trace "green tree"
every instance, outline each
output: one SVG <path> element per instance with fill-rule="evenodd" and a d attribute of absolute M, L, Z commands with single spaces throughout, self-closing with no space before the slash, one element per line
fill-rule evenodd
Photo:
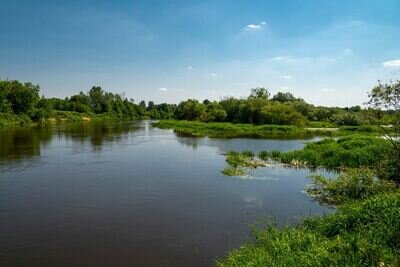
<path fill-rule="evenodd" d="M 383 111 L 381 110 L 391 111 L 392 114 L 391 127 L 381 126 L 382 132 L 390 142 L 392 146 L 392 150 L 390 156 L 386 160 L 382 168 L 381 173 L 385 173 L 388 178 L 400 183 L 400 135 L 400 80 L 395 82 L 383 83 L 379 82 L 379 84 L 370 91 L 368 95 L 369 97 L 368 105 L 378 112 Z M 376 123 L 373 117 L 369 119 L 374 123 Z"/>
<path fill-rule="evenodd" d="M 34 85 L 31 83 L 22 83 L 18 81 L 9 81 L 0 81 L 0 102 L 2 106 L 1 109 L 6 111 L 9 110 L 10 105 L 13 112 L 17 114 L 28 114 L 34 111 L 34 109 L 40 98 L 39 93 L 40 89 L 38 85 Z"/>
<path fill-rule="evenodd" d="M 243 100 L 232 97 L 227 97 L 220 101 L 219 103 L 226 112 L 227 114 L 226 121 L 233 122 L 239 122 L 239 113 L 240 105 L 242 104 Z"/>
<path fill-rule="evenodd" d="M 90 89 L 89 94 L 90 102 L 92 109 L 95 113 L 102 113 L 103 109 L 104 99 L 104 93 L 101 87 L 97 86 L 95 86 Z"/>
<path fill-rule="evenodd" d="M 210 103 L 206 105 L 205 110 L 201 116 L 201 120 L 207 122 L 220 122 L 224 121 L 227 116 L 227 114 L 226 112 L 220 104 L 214 101 L 215 102 L 210 102 Z"/>
<path fill-rule="evenodd" d="M 273 104 L 269 105 L 263 107 L 261 111 L 261 123 L 266 124 L 291 125 L 304 126 L 306 122 L 306 118 L 300 113 L 296 111 L 292 105 L 277 102 Z"/>
<path fill-rule="evenodd" d="M 186 101 L 182 101 L 178 106 L 175 112 L 175 115 L 177 119 L 190 120 L 198 120 L 205 110 L 205 105 L 194 99 L 189 99 Z"/>
<path fill-rule="evenodd" d="M 292 94 L 288 92 L 284 93 L 285 92 L 279 92 L 272 97 L 272 101 L 284 102 L 288 102 L 295 101 L 296 99 L 293 94 Z"/>
<path fill-rule="evenodd" d="M 268 100 L 270 96 L 270 93 L 268 89 L 262 87 L 259 87 L 251 89 L 251 92 L 249 98 L 259 98 L 263 99 Z"/>

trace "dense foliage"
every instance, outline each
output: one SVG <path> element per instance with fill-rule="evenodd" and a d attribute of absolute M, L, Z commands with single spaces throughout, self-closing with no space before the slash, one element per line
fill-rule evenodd
<path fill-rule="evenodd" d="M 174 114 L 176 119 L 183 120 L 196 120 L 206 122 L 225 122 L 240 123 L 263 124 L 289 125 L 304 126 L 310 122 L 315 121 L 332 123 L 339 126 L 344 125 L 355 126 L 365 124 L 366 110 L 362 110 L 360 106 L 348 108 L 339 108 L 317 107 L 307 103 L 302 99 L 294 97 L 291 93 L 287 93 L 279 92 L 271 98 L 268 90 L 264 88 L 256 88 L 251 90 L 249 97 L 245 98 L 239 98 L 227 97 L 218 102 L 211 102 L 206 100 L 202 103 L 196 100 L 191 99 L 181 102 L 177 107 Z"/>
<path fill-rule="evenodd" d="M 80 117 L 96 117 L 95 114 L 108 114 L 103 118 L 112 118 L 122 120 L 129 120 L 141 118 L 164 119 L 172 119 L 207 122 L 225 122 L 262 125 L 266 124 L 279 125 L 291 125 L 299 127 L 314 125 L 329 125 L 333 127 L 342 126 L 357 126 L 371 124 L 367 119 L 369 111 L 357 106 L 348 108 L 328 107 L 319 107 L 306 103 L 303 99 L 297 98 L 290 93 L 279 92 L 272 97 L 269 91 L 264 88 L 251 89 L 250 95 L 246 98 L 227 97 L 219 101 L 210 101 L 206 99 L 202 102 L 194 99 L 190 99 L 181 102 L 177 105 L 164 103 L 156 105 L 152 100 L 147 103 L 142 101 L 138 104 L 122 95 L 104 91 L 101 87 L 95 86 L 88 91 L 73 95 L 64 99 L 40 97 L 40 86 L 29 83 L 22 83 L 18 81 L 0 80 L 0 113 L 6 114 L 25 115 L 31 120 L 43 122 L 51 118 L 58 120 L 72 117 L 69 115 L 61 116 L 62 112 L 74 112 L 86 115 Z M 381 110 L 379 120 L 374 124 L 390 123 L 391 112 Z M 0 125 L 6 125 L 7 121 L 0 119 Z M 25 121 L 26 117 L 18 120 Z M 71 116 L 77 119 L 76 115 Z"/>
<path fill-rule="evenodd" d="M 121 95 L 109 92 L 105 92 L 101 87 L 94 86 L 86 93 L 83 92 L 64 99 L 39 97 L 40 89 L 38 85 L 34 85 L 30 83 L 23 83 L 16 81 L 0 80 L 0 127 L 16 124 L 25 124 L 32 121 L 45 122 L 50 119 L 59 120 L 78 121 L 88 119 L 107 119 L 130 120 L 148 117 L 158 119 L 172 117 L 176 106 L 164 103 L 157 105 L 150 101 L 147 106 L 143 101 L 139 105 L 135 104 L 133 100 L 129 100 Z"/>

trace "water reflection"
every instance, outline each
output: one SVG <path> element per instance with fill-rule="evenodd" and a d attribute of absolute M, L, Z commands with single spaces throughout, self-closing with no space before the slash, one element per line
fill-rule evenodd
<path fill-rule="evenodd" d="M 125 141 L 128 137 L 129 132 L 137 130 L 139 128 L 133 123 L 81 123 L 77 124 L 63 125 L 55 128 L 55 135 L 59 138 L 64 138 L 67 140 L 71 140 L 79 144 L 83 145 L 89 143 L 94 151 L 101 151 L 103 146 L 113 144 L 119 143 Z"/>
<path fill-rule="evenodd" d="M 314 203 L 302 191 L 311 172 L 306 169 L 296 170 L 279 167 L 255 169 L 253 175 L 256 179 L 243 180 L 224 176 L 220 173 L 225 165 L 224 151 L 235 150 L 297 149 L 304 145 L 304 140 L 219 139 L 178 137 L 170 131 L 152 128 L 149 121 L 135 124 L 69 124 L 38 128 L 12 129 L 0 132 L 0 172 L 0 266 L 37 266 L 44 267 L 97 266 L 213 266 L 216 258 L 221 257 L 229 250 L 240 246 L 249 234 L 248 225 L 265 216 L 272 216 L 280 223 L 310 214 L 320 214 L 329 210 Z M 13 165 L 19 168 L 6 169 Z"/>
<path fill-rule="evenodd" d="M 94 152 L 100 152 L 104 146 L 125 142 L 129 135 L 129 133 L 138 129 L 137 125 L 133 123 L 78 123 L 74 124 L 57 125 L 19 128 L 11 128 L 0 131 L 0 166 L 9 169 L 21 165 L 29 164 L 31 166 L 41 157 L 41 150 L 45 149 L 49 144 L 56 143 L 62 143 L 71 141 L 81 147 L 89 144 Z"/>

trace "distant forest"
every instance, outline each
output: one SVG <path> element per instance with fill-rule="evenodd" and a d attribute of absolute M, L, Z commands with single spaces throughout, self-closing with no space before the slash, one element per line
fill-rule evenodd
<path fill-rule="evenodd" d="M 69 118 L 80 115 L 89 117 L 102 115 L 106 117 L 120 120 L 151 119 L 166 119 L 189 120 L 207 122 L 222 122 L 305 126 L 314 122 L 325 122 L 332 125 L 339 126 L 345 125 L 355 126 L 368 124 L 372 121 L 367 119 L 370 110 L 357 106 L 343 108 L 315 106 L 288 92 L 279 92 L 272 96 L 267 88 L 252 88 L 248 97 L 244 98 L 225 97 L 218 101 L 189 99 L 181 102 L 177 105 L 165 103 L 156 104 L 152 101 L 135 103 L 134 99 L 128 99 L 122 95 L 104 91 L 101 87 L 95 86 L 88 91 L 73 95 L 64 99 L 40 97 L 40 87 L 31 83 L 24 83 L 14 80 L 0 80 L 0 120 L 9 118 L 13 115 L 23 118 L 25 122 L 30 121 L 43 123 L 52 118 Z M 383 111 L 378 114 L 379 123 L 384 124 L 390 122 L 390 111 Z"/>

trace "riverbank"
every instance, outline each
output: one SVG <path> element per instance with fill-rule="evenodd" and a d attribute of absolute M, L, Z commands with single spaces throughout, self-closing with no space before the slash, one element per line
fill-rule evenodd
<path fill-rule="evenodd" d="M 162 120 L 153 124 L 152 126 L 163 129 L 173 129 L 175 133 L 183 136 L 198 137 L 202 137 L 207 136 L 213 138 L 242 138 L 246 137 L 251 138 L 304 138 L 316 136 L 338 136 L 356 133 L 361 133 L 371 135 L 378 134 L 379 128 L 375 126 L 345 126 L 337 128 L 330 127 L 322 128 L 320 127 L 316 128 L 311 126 L 305 127 L 300 127 L 289 125 L 263 125 L 241 124 L 236 124 L 225 122 L 204 123 L 204 122 L 180 120 Z"/>
<path fill-rule="evenodd" d="M 2 129 L 10 127 L 24 126 L 29 125 L 34 125 L 34 123 L 32 121 L 28 116 L 24 115 L 9 114 L 5 113 L 0 113 L 0 129 Z"/>
<path fill-rule="evenodd" d="M 222 267 L 233 266 L 290 266 L 294 267 L 357 266 L 398 266 L 400 247 L 399 237 L 400 221 L 400 193 L 383 193 L 375 196 L 360 200 L 346 203 L 338 207 L 337 212 L 331 215 L 307 218 L 294 227 L 286 227 L 279 229 L 273 224 L 253 228 L 253 239 L 245 244 L 240 248 L 230 253 L 225 259 L 218 262 L 218 266 Z"/>
<path fill-rule="evenodd" d="M 0 113 L 0 129 L 3 129 L 11 127 L 19 127 L 34 126 L 40 124 L 44 125 L 49 124 L 63 123 L 76 122 L 86 122 L 119 121 L 131 121 L 132 119 L 122 117 L 112 113 L 97 114 L 93 113 L 82 113 L 71 111 L 54 111 L 49 118 L 42 119 L 38 122 L 32 121 L 28 116 L 24 115 L 20 115 L 4 113 Z"/>
<path fill-rule="evenodd" d="M 377 137 L 361 135 L 352 135 L 335 139 L 328 138 L 317 142 L 306 144 L 303 149 L 288 152 L 274 151 L 262 151 L 257 155 L 250 151 L 235 152 L 231 151 L 226 156 L 227 167 L 221 173 L 230 176 L 236 176 L 247 175 L 251 169 L 265 166 L 272 162 L 278 162 L 297 167 L 322 167 L 341 170 L 336 178 L 326 178 L 322 176 L 316 176 L 310 177 L 311 183 L 304 189 L 309 196 L 319 203 L 337 208 L 337 212 L 328 216 L 307 217 L 293 227 L 278 228 L 274 223 L 269 223 L 259 226 L 254 226 L 252 239 L 239 248 L 231 252 L 223 259 L 218 262 L 219 266 L 340 266 L 398 266 L 400 262 L 400 244 L 399 240 L 400 218 L 400 195 L 399 186 L 389 170 L 393 165 L 390 161 L 392 149 L 390 141 Z"/>

